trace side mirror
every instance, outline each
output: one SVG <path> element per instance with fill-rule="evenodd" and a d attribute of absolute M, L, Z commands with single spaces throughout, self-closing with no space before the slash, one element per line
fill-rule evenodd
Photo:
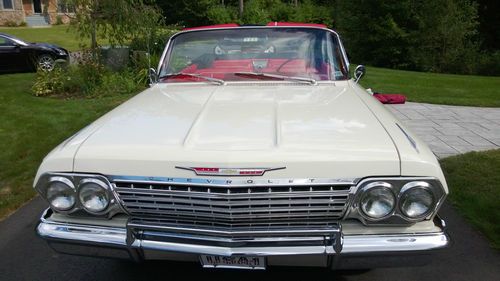
<path fill-rule="evenodd" d="M 149 68 L 148 73 L 149 82 L 149 86 L 150 86 L 158 82 L 158 76 L 156 71 L 157 70 L 153 68 Z"/>
<path fill-rule="evenodd" d="M 365 75 L 366 69 L 364 65 L 358 65 L 355 70 L 354 73 L 355 82 L 358 83 L 358 82 L 361 78 L 361 77 Z"/>

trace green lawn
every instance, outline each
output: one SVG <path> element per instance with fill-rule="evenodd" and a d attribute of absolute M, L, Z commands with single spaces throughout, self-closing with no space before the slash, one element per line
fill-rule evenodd
<path fill-rule="evenodd" d="M 30 88 L 35 74 L 16 74 L 14 75 L 0 75 L 0 173 L 0 219 L 34 196 L 32 182 L 37 169 L 43 158 L 52 148 L 101 115 L 128 98 L 129 96 L 112 97 L 97 99 L 82 99 L 66 100 L 47 98 L 38 98 L 31 95 Z"/>
<path fill-rule="evenodd" d="M 407 96 L 409 101 L 439 104 L 477 106 L 494 107 L 500 107 L 500 77 L 494 77 L 474 76 L 443 74 L 427 73 L 395 70 L 371 67 L 367 67 L 366 76 L 361 79 L 361 84 L 367 88 L 372 88 L 373 92 L 390 93 L 401 93 Z"/>
<path fill-rule="evenodd" d="M 66 25 L 61 25 L 57 26 L 45 27 L 40 28 L 20 27 L 14 27 L 10 28 L 4 27 L 0 28 L 0 33 L 4 33 L 16 36 L 28 42 L 39 42 L 50 43 L 58 45 L 67 49 L 71 51 L 79 50 L 81 42 L 77 37 L 75 30 L 69 29 L 70 27 Z M 83 42 L 88 45 L 88 42 Z"/>
<path fill-rule="evenodd" d="M 450 200 L 456 208 L 455 209 L 484 234 L 491 241 L 493 248 L 500 249 L 500 211 L 498 210 L 500 206 L 500 150 L 494 150 L 482 152 L 473 152 L 462 155 L 446 158 L 440 161 L 446 177 L 450 190 L 449 202 Z"/>

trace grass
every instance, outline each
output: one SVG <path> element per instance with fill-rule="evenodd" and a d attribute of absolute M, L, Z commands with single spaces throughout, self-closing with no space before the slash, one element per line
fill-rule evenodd
<path fill-rule="evenodd" d="M 75 51 L 81 49 L 80 47 L 81 43 L 86 43 L 88 46 L 89 44 L 88 40 L 84 42 L 78 39 L 76 32 L 67 25 L 57 25 L 59 26 L 42 27 L 38 28 L 22 27 L 16 27 L 8 28 L 6 27 L 0 28 L 0 33 L 4 33 L 12 35 L 20 38 L 28 42 L 37 42 L 50 43 L 58 45 L 65 48 L 70 51 Z"/>
<path fill-rule="evenodd" d="M 361 79 L 361 84 L 367 88 L 372 88 L 373 92 L 390 93 L 401 93 L 407 96 L 409 101 L 439 104 L 490 107 L 500 107 L 500 77 L 470 76 L 463 75 L 441 74 L 416 72 L 395 70 L 371 67 L 367 68 L 366 76 Z"/>
<path fill-rule="evenodd" d="M 16 74 L 14 75 L 0 75 L 0 84 L 3 88 L 0 92 L 0 139 L 0 219 L 16 209 L 25 202 L 34 196 L 35 192 L 32 187 L 32 182 L 37 169 L 43 158 L 51 149 L 89 123 L 131 96 L 118 96 L 95 99 L 77 99 L 69 100 L 46 98 L 38 98 L 31 95 L 30 88 L 35 74 Z"/>
<path fill-rule="evenodd" d="M 450 195 L 448 198 L 453 204 L 458 212 L 483 233 L 491 242 L 493 248 L 500 249 L 500 213 L 498 209 L 500 205 L 500 150 L 493 150 L 482 152 L 474 152 L 442 159 L 441 164 L 443 169 L 450 189 Z"/>

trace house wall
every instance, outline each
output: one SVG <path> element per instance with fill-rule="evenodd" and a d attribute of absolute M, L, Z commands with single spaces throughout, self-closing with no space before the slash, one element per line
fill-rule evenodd
<path fill-rule="evenodd" d="M 14 4 L 14 10 L 2 10 L 2 3 L 0 0 L 0 26 L 5 25 L 10 22 L 15 22 L 17 25 L 25 21 L 25 16 L 30 16 L 34 14 L 33 9 L 33 5 L 32 0 L 13 0 Z M 58 13 L 58 0 L 42 0 L 42 7 L 43 15 L 46 15 L 48 20 L 50 24 L 57 24 L 57 18 L 60 17 L 62 22 L 66 24 L 70 22 L 72 14 Z"/>
<path fill-rule="evenodd" d="M 13 0 L 14 8 L 13 10 L 4 10 L 3 8 L 3 4 L 0 2 L 0 14 L 0 26 L 5 25 L 10 22 L 14 22 L 17 24 L 19 24 L 25 20 L 23 9 L 22 0 Z"/>
<path fill-rule="evenodd" d="M 22 0 L 22 3 L 25 15 L 28 16 L 33 15 L 33 5 L 32 0 Z"/>
<path fill-rule="evenodd" d="M 45 0 L 47 3 L 47 12 L 50 25 L 51 24 L 56 24 L 57 22 L 57 17 L 59 16 L 64 24 L 66 24 L 70 22 L 70 15 L 63 13 L 58 13 L 58 9 L 57 0 Z"/>

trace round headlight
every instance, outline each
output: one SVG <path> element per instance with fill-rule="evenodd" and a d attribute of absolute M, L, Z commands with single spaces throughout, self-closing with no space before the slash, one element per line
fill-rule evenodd
<path fill-rule="evenodd" d="M 86 211 L 93 213 L 98 213 L 104 211 L 108 207 L 109 203 L 109 198 L 107 190 L 107 185 L 103 182 L 99 180 L 91 179 L 83 180 L 79 188 L 79 198 L 80 202 Z"/>
<path fill-rule="evenodd" d="M 408 188 L 403 187 L 400 202 L 400 208 L 402 213 L 409 218 L 413 219 L 427 216 L 431 212 L 433 208 L 435 203 L 434 197 L 432 192 L 423 185 L 416 185 L 409 183 L 413 185 L 406 187 Z"/>
<path fill-rule="evenodd" d="M 46 191 L 46 198 L 53 209 L 57 211 L 67 211 L 73 208 L 75 204 L 75 194 L 74 187 L 71 181 L 65 178 L 56 178 L 51 181 Z"/>
<path fill-rule="evenodd" d="M 378 219 L 382 218 L 388 215 L 393 211 L 395 204 L 396 200 L 389 183 L 381 182 L 375 182 L 366 186 L 363 194 L 360 201 L 361 211 L 367 216 L 371 218 Z"/>

